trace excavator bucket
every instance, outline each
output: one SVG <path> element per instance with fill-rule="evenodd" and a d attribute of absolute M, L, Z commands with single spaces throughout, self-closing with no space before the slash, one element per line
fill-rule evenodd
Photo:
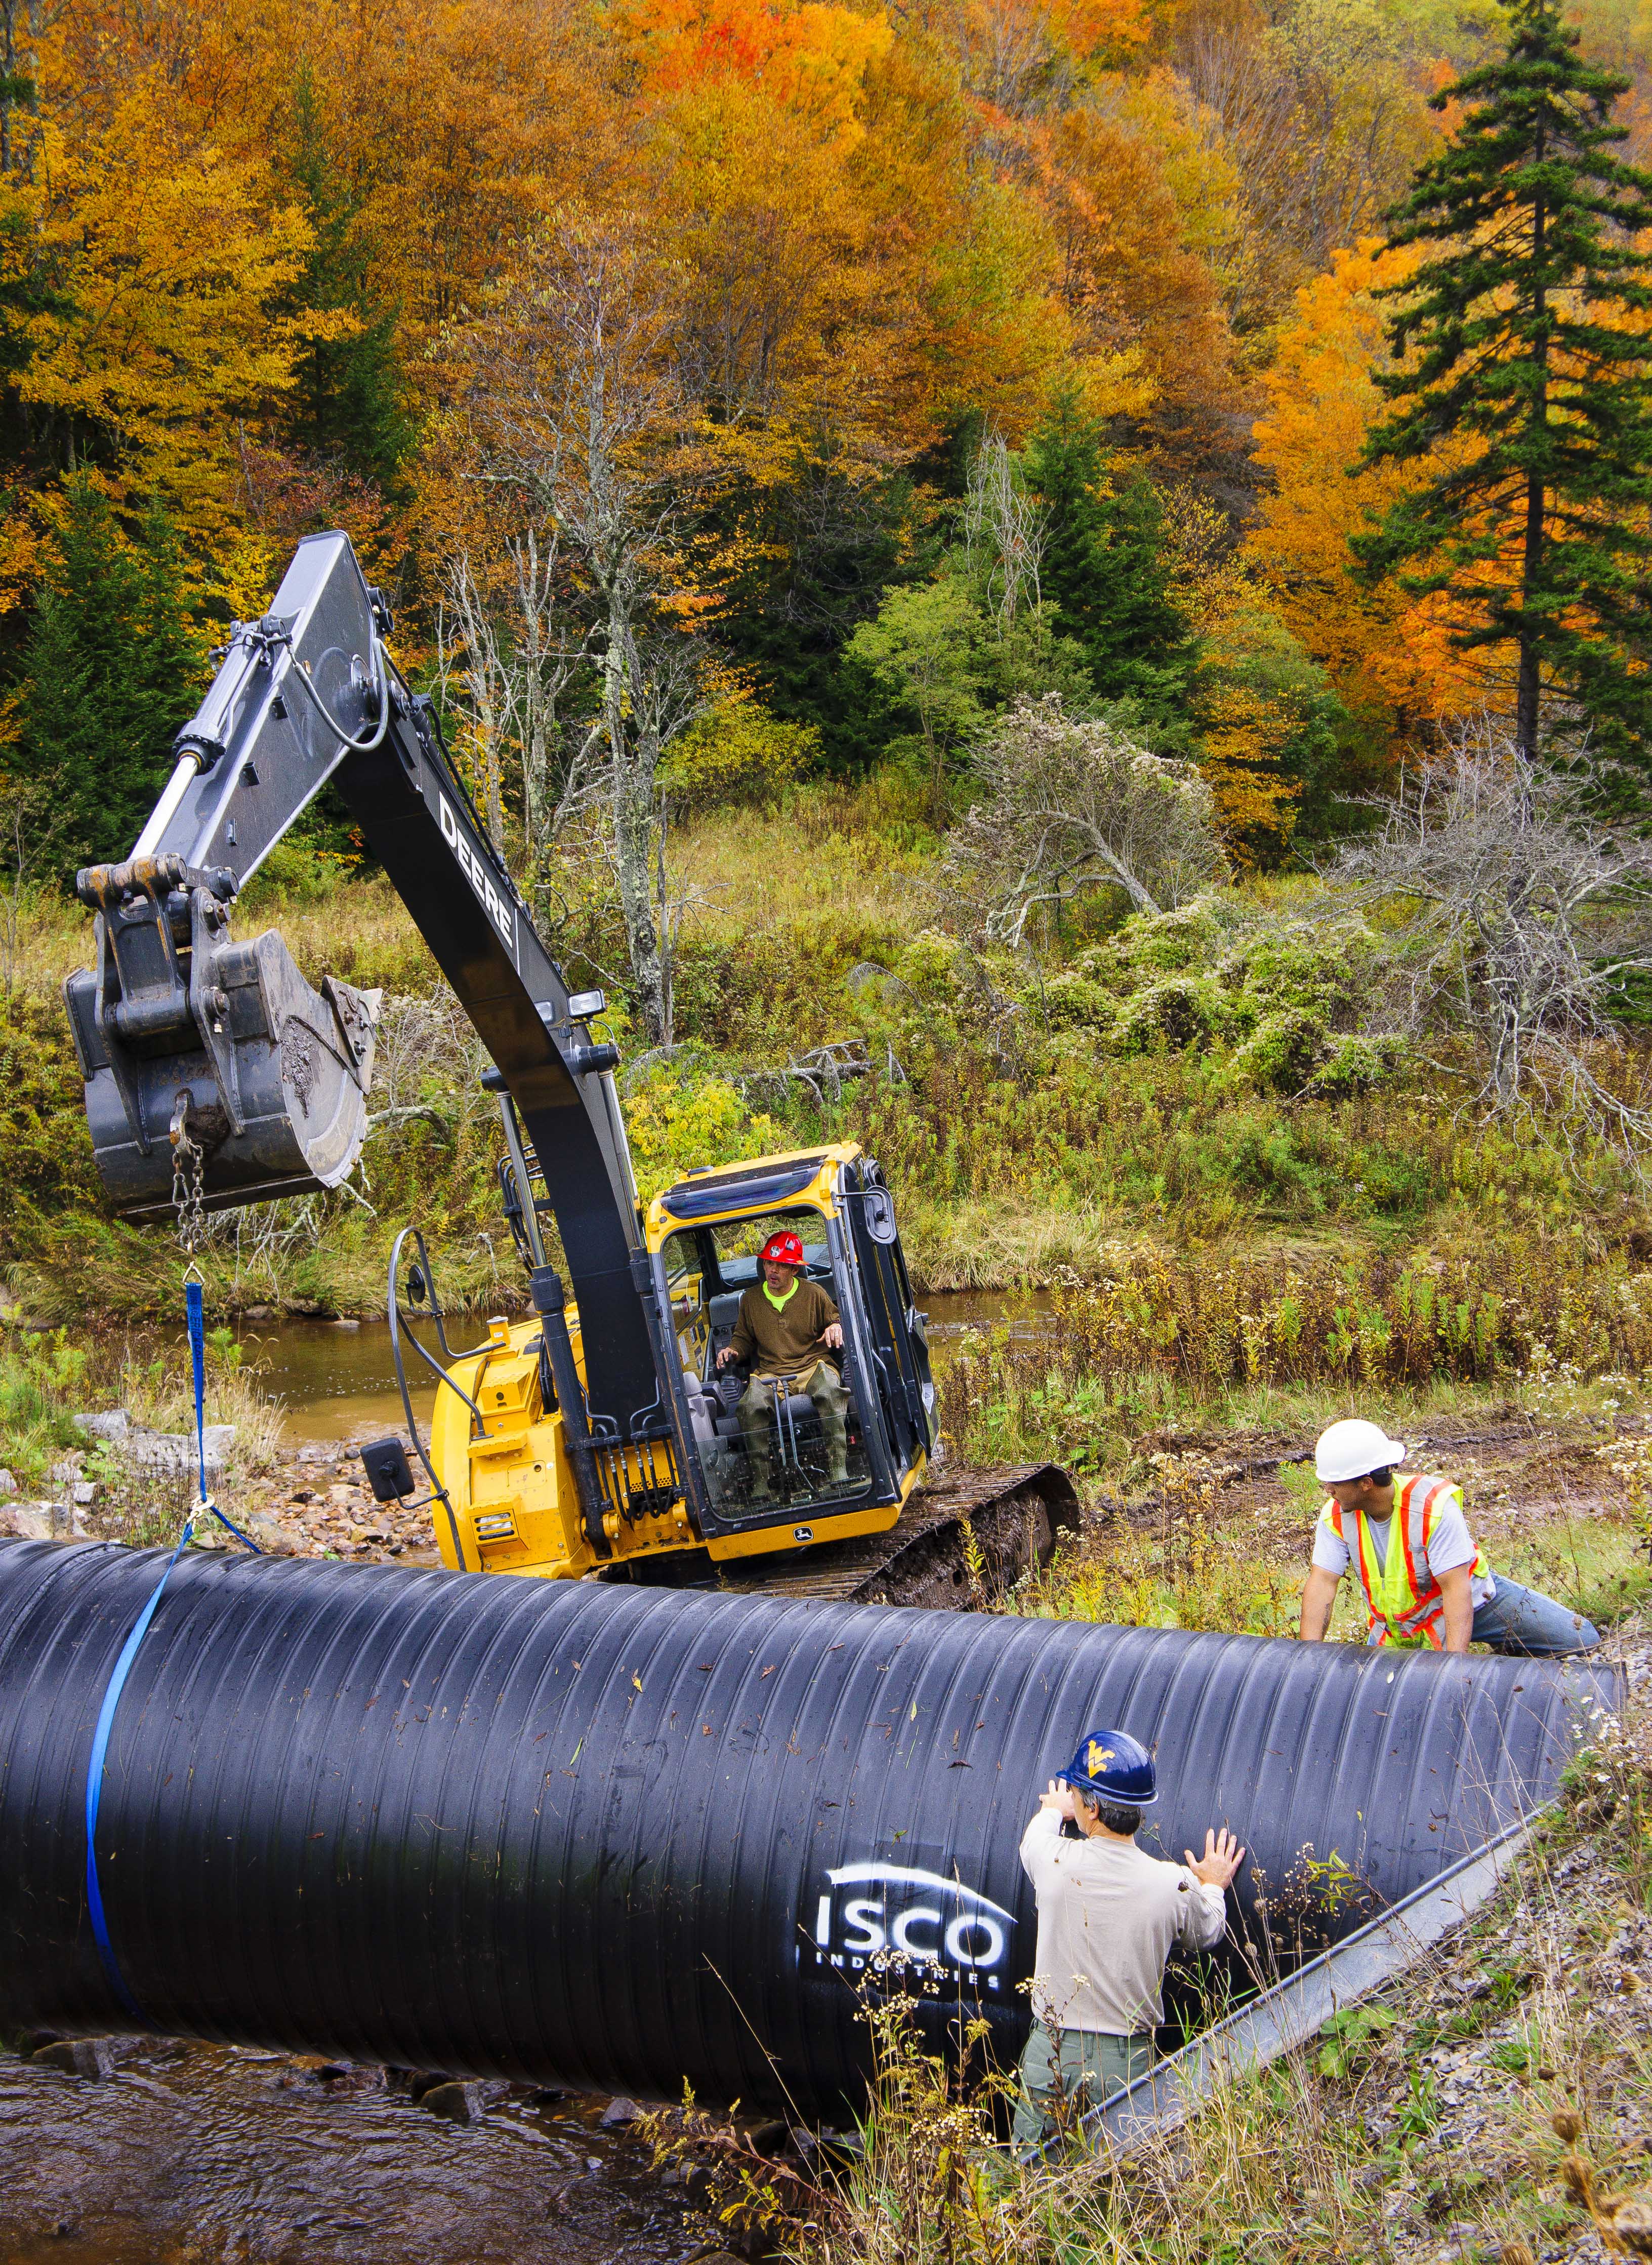
<path fill-rule="evenodd" d="M 76 892 L 95 912 L 96 965 L 66 980 L 64 999 L 85 1085 L 86 1109 L 98 1169 L 117 1212 L 135 1221 L 165 1218 L 180 1201 L 209 1212 L 338 1185 L 349 1174 L 363 1142 L 380 996 L 326 978 L 318 993 L 303 977 L 273 930 L 239 943 L 230 938 L 228 907 L 237 885 L 230 873 L 197 871 L 173 853 L 82 871 Z"/>

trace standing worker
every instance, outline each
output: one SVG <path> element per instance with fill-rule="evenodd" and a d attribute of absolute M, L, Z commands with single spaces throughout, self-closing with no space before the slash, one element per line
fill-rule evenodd
<path fill-rule="evenodd" d="M 1301 1600 L 1301 1640 L 1321 1641 L 1328 1628 L 1339 1581 L 1352 1563 L 1357 1570 L 1369 1613 L 1368 1642 L 1466 1653 L 1472 1640 L 1507 1655 L 1554 1657 L 1585 1651 L 1601 1641 L 1594 1626 L 1580 1614 L 1503 1577 L 1495 1577 L 1467 1528 L 1461 1489 L 1445 1478 L 1419 1474 L 1395 1480 L 1407 1448 L 1370 1421 L 1349 1419 L 1332 1424 L 1316 1442 L 1315 1473 L 1328 1492 L 1315 1530 L 1312 1562 Z"/>
<path fill-rule="evenodd" d="M 1035 2022 L 1021 2065 L 1022 2089 L 1014 2123 L 1016 2145 L 1035 2143 L 1089 2105 L 1096 2106 L 1153 2065 L 1166 1960 L 1175 1944 L 1212 1948 L 1225 1932 L 1225 1893 L 1246 1853 L 1227 1831 L 1206 1830 L 1204 1855 L 1179 1865 L 1149 1857 L 1134 1844 L 1144 1810 L 1158 1799 L 1154 1764 L 1144 1747 L 1123 1731 L 1102 1729 L 1088 1736 L 1059 1781 L 1052 1780 L 1022 1838 L 1020 1860 L 1036 1890 L 1038 1920 L 1032 1998 Z"/>
<path fill-rule="evenodd" d="M 828 1485 L 841 1487 L 848 1482 L 846 1417 L 849 1397 L 834 1365 L 824 1355 L 842 1350 L 843 1336 L 838 1307 L 827 1292 L 807 1278 L 804 1249 L 797 1234 L 781 1231 L 769 1236 L 760 1253 L 761 1282 L 744 1291 L 730 1342 L 717 1356 L 719 1369 L 731 1361 L 753 1362 L 753 1373 L 736 1409 L 751 1471 L 750 1501 L 758 1503 L 770 1499 L 770 1429 L 775 1395 L 805 1394 L 816 1407 L 829 1458 Z"/>

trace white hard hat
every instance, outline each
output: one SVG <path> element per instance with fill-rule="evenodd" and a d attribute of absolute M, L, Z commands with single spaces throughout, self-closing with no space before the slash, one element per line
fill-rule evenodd
<path fill-rule="evenodd" d="M 1390 1468 L 1405 1462 L 1405 1444 L 1388 1438 L 1380 1427 L 1363 1419 L 1345 1419 L 1331 1424 L 1319 1438 L 1315 1453 L 1315 1475 L 1321 1482 L 1335 1483 L 1359 1478 L 1379 1469 Z"/>

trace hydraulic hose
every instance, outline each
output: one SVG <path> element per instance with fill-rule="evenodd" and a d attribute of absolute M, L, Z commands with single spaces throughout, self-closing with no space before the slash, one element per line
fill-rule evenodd
<path fill-rule="evenodd" d="M 1234 1928 L 1257 1938 L 1263 1900 L 1311 1946 L 1348 1932 L 1545 1799 L 1615 1683 L 1606 1670 L 1142 1629 L 374 1567 L 187 1556 L 177 1566 L 133 1664 L 109 1734 L 96 1850 L 111 1947 L 127 1992 L 156 2030 L 455 2072 L 494 2072 L 669 2097 L 789 2099 L 797 2112 L 833 2114 L 864 2085 L 869 2045 L 856 1992 L 907 1985 L 932 2043 L 979 2007 L 1006 2057 L 1023 2038 L 1036 1915 L 1016 1851 L 1037 1792 L 1090 1727 L 1121 1725 L 1155 1748 L 1163 1793 L 1148 1847 L 1178 1857 L 1212 1824 L 1231 1824 L 1251 1849 L 1229 1904 Z M 87 2033 L 131 2026 L 100 1961 L 86 1910 L 84 1796 L 94 1727 L 111 1671 L 164 1559 L 110 1545 L 0 1542 L 0 2023 Z"/>

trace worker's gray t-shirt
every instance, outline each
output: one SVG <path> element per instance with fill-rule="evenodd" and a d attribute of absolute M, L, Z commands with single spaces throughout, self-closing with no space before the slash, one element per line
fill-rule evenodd
<path fill-rule="evenodd" d="M 1439 1497 L 1433 1508 L 1423 1570 L 1435 1576 L 1460 1565 L 1474 1566 L 1478 1555 L 1477 1546 L 1468 1530 L 1460 1488 L 1452 1485 Z M 1312 1562 L 1339 1579 L 1353 1563 L 1352 1526 L 1344 1519 L 1344 1536 L 1339 1536 L 1328 1521 L 1332 1504 L 1327 1501 L 1314 1532 Z M 1393 1514 L 1387 1519 L 1365 1519 L 1379 1566 L 1386 1566 Z M 1471 1574 L 1471 1599 L 1475 1609 L 1496 1594 L 1496 1583 L 1490 1574 Z"/>
<path fill-rule="evenodd" d="M 1063 1837 L 1056 1812 L 1041 1808 L 1028 1826 L 1020 1848 L 1022 1864 L 1037 1890 L 1038 1921 L 1032 1991 L 1032 2011 L 1047 2028 L 1132 2036 L 1162 2022 L 1162 1981 L 1166 1960 L 1176 1942 L 1208 1948 L 1221 1939 L 1225 1926 L 1225 1891 L 1199 1881 L 1186 1867 L 1149 1857 L 1132 1842 L 1102 1835 L 1075 1840 Z"/>

